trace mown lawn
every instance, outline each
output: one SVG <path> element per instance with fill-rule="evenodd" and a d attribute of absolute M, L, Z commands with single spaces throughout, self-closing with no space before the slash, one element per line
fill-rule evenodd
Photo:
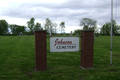
<path fill-rule="evenodd" d="M 50 43 L 49 38 L 47 38 L 47 71 L 40 72 L 36 72 L 35 69 L 35 36 L 0 36 L 0 80 L 120 80 L 120 36 L 114 36 L 113 39 L 113 67 L 109 67 L 110 63 L 110 36 L 104 36 L 96 37 L 94 44 L 94 69 L 88 69 L 86 70 L 79 68 L 80 64 L 80 52 L 60 52 L 50 53 L 50 47 L 49 49 Z"/>

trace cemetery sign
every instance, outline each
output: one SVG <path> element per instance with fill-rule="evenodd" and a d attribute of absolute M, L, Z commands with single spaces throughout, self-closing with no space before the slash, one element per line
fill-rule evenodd
<path fill-rule="evenodd" d="M 50 37 L 50 52 L 68 52 L 75 51 L 79 51 L 79 37 Z"/>

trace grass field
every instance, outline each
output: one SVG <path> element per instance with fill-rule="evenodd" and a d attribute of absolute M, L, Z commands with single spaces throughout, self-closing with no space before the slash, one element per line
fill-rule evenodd
<path fill-rule="evenodd" d="M 113 39 L 113 63 L 114 67 L 109 67 L 110 63 L 110 36 L 104 36 L 96 37 L 96 39 L 94 43 L 94 59 L 93 63 L 94 65 L 94 69 L 90 69 L 84 70 L 80 68 L 79 69 L 80 63 L 80 52 L 62 52 L 50 53 L 50 42 L 48 37 L 47 40 L 47 52 L 48 50 L 47 57 L 47 71 L 41 72 L 36 72 L 35 69 L 35 37 L 33 36 L 0 36 L 0 80 L 120 80 L 120 36 L 114 36 Z"/>

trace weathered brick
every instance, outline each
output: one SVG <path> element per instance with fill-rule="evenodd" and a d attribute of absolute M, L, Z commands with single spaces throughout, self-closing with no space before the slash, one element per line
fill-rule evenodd
<path fill-rule="evenodd" d="M 95 31 L 90 31 L 86 30 L 88 31 L 81 31 L 81 67 L 84 68 L 92 68 L 93 66 L 93 45 L 94 41 L 93 43 L 94 37 L 94 33 L 93 32 Z"/>
<path fill-rule="evenodd" d="M 47 51 L 46 46 L 46 31 L 35 31 L 35 55 L 36 67 L 36 71 L 43 71 L 47 70 L 47 54 L 46 51 L 47 53 L 46 49 Z"/>

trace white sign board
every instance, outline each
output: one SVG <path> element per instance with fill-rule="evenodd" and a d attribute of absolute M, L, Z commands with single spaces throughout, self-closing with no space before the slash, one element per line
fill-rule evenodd
<path fill-rule="evenodd" d="M 79 51 L 79 37 L 50 37 L 50 52 L 68 52 L 75 51 Z"/>

